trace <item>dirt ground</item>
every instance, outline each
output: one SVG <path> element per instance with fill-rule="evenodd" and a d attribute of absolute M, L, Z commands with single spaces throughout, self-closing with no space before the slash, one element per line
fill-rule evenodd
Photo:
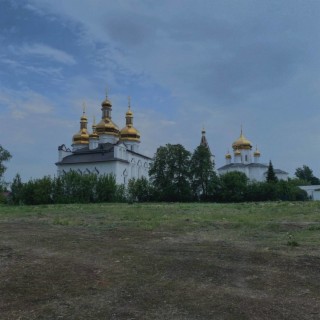
<path fill-rule="evenodd" d="M 236 241 L 219 236 L 225 231 L 221 228 L 216 232 L 214 228 L 193 231 L 169 230 L 142 230 L 135 228 L 93 228 L 78 226 L 65 226 L 17 219 L 0 222 L 0 319 L 164 319 L 187 319 L 320 319 L 320 255 L 315 251 L 309 252 L 304 248 L 269 248 L 255 242 L 255 238 Z"/>

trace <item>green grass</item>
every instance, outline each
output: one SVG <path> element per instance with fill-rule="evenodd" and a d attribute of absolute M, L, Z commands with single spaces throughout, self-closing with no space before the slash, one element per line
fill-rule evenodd
<path fill-rule="evenodd" d="M 244 238 L 258 232 L 262 234 L 273 234 L 276 238 L 283 233 L 290 232 L 298 238 L 304 238 L 305 243 L 318 241 L 314 236 L 320 229 L 320 204 L 316 202 L 291 203 L 287 202 L 272 202 L 266 203 L 220 204 L 209 203 L 201 204 L 190 203 L 172 204 L 153 203 L 149 204 L 92 204 L 82 205 L 76 204 L 64 205 L 16 206 L 0 206 L 0 220 L 5 221 L 35 221 L 43 223 L 73 227 L 78 225 L 97 229 L 130 228 L 146 230 L 173 230 L 177 232 L 195 231 L 204 229 L 211 230 L 227 229 L 229 233 L 235 232 Z"/>
<path fill-rule="evenodd" d="M 266 203 L 217 204 L 205 203 L 87 204 L 28 206 L 0 206 L 0 311 L 3 319 L 152 319 L 158 320 L 184 319 L 318 319 L 320 312 L 320 252 L 320 202 L 271 202 Z"/>

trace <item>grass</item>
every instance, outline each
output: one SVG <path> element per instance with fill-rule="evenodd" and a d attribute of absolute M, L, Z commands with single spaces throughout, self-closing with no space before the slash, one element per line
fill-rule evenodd
<path fill-rule="evenodd" d="M 289 319 L 318 319 L 320 315 L 320 252 L 320 202 L 297 203 L 281 202 L 265 203 L 221 204 L 157 204 L 130 204 L 50 205 L 23 207 L 0 206 L 0 305 L 1 319 Z"/>

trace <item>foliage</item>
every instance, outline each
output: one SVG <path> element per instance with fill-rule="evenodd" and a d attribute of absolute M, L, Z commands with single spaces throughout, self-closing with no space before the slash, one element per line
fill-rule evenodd
<path fill-rule="evenodd" d="M 192 155 L 181 144 L 175 145 L 168 144 L 158 148 L 149 172 L 150 176 L 150 182 L 145 178 L 129 180 L 128 185 L 117 185 L 114 175 L 102 175 L 88 174 L 82 175 L 74 171 L 53 178 L 46 176 L 40 179 L 32 179 L 23 184 L 18 173 L 14 179 L 11 185 L 11 203 L 32 205 L 39 204 L 76 203 L 117 202 L 136 201 L 140 202 L 155 201 L 207 201 L 225 202 L 266 201 L 303 201 L 308 199 L 306 192 L 297 187 L 302 184 L 300 179 L 290 179 L 286 181 L 281 180 L 274 184 L 276 180 L 271 161 L 268 170 L 268 177 L 266 182 L 255 182 L 249 181 L 246 175 L 240 172 L 230 172 L 219 177 L 214 173 L 214 167 L 209 150 L 203 146 L 199 146 Z"/>
<path fill-rule="evenodd" d="M 22 196 L 22 201 L 23 203 L 28 205 L 43 204 L 48 204 L 52 203 L 52 182 L 50 176 L 46 176 L 40 179 L 29 180 L 27 183 L 23 184 L 21 196 Z"/>
<path fill-rule="evenodd" d="M 191 154 L 180 144 L 175 145 L 167 144 L 166 146 L 162 146 L 157 149 L 154 159 L 154 161 L 151 166 L 149 172 L 151 182 L 156 191 L 155 195 L 158 201 L 191 201 L 190 168 L 190 158 Z"/>
<path fill-rule="evenodd" d="M 11 200 L 13 203 L 14 204 L 22 204 L 23 196 L 22 191 L 23 193 L 23 185 L 22 183 L 20 174 L 16 174 L 16 175 L 14 178 L 12 183 L 11 184 Z"/>
<path fill-rule="evenodd" d="M 143 178 L 135 179 L 130 179 L 128 183 L 128 200 L 132 201 L 145 202 L 152 200 L 152 187 L 149 182 L 145 177 L 141 177 Z"/>
<path fill-rule="evenodd" d="M 269 165 L 268 167 L 266 181 L 269 183 L 274 183 L 278 181 L 278 179 L 275 174 L 272 163 L 273 162 L 269 161 Z"/>
<path fill-rule="evenodd" d="M 225 202 L 240 202 L 246 200 L 246 195 L 248 180 L 247 176 L 241 172 L 233 171 L 235 172 L 229 172 L 225 174 L 220 176 L 219 182 L 218 193 L 218 200 Z"/>
<path fill-rule="evenodd" d="M 12 156 L 11 155 L 9 152 L 0 145 L 0 186 L 2 186 L 3 188 L 4 182 L 1 180 L 3 179 L 3 175 L 7 168 L 6 167 L 4 164 L 4 162 L 6 162 L 10 160 Z"/>
<path fill-rule="evenodd" d="M 211 154 L 208 148 L 200 144 L 195 150 L 191 158 L 190 166 L 191 178 L 192 182 L 191 183 L 192 189 L 196 199 L 207 200 L 213 193 L 214 188 L 212 187 L 216 184 L 217 178 L 216 174 L 214 171 L 214 163 L 211 158 Z"/>
<path fill-rule="evenodd" d="M 76 172 L 71 171 L 61 176 L 53 178 L 46 176 L 40 179 L 36 179 L 30 180 L 23 184 L 19 174 L 17 174 L 11 185 L 11 200 L 13 204 L 25 204 L 29 205 L 40 204 L 63 203 L 88 203 L 97 202 L 120 201 L 124 201 L 125 197 L 125 192 L 124 187 L 116 185 L 114 176 L 110 175 L 102 175 L 98 176 L 94 174 L 82 175 Z"/>
<path fill-rule="evenodd" d="M 296 169 L 295 174 L 295 175 L 298 179 L 303 180 L 307 182 L 307 184 L 316 185 L 320 184 L 320 179 L 314 176 L 313 173 L 313 172 L 308 166 L 304 165 L 303 166 L 301 169 L 300 167 Z"/>
<path fill-rule="evenodd" d="M 296 240 L 293 234 L 288 232 L 287 235 L 287 246 L 295 247 L 299 246 L 299 244 Z"/>

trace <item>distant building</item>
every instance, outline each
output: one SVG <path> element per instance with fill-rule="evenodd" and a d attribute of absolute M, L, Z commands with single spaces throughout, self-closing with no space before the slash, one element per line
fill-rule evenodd
<path fill-rule="evenodd" d="M 128 109 L 125 116 L 126 122 L 125 126 L 120 131 L 116 124 L 112 121 L 111 112 L 112 114 L 112 104 L 108 97 L 101 104 L 102 117 L 98 125 L 93 122 L 91 134 L 87 128 L 88 121 L 84 109 L 80 122 L 80 130 L 73 136 L 72 143 L 72 148 L 67 148 L 64 144 L 58 147 L 58 158 L 57 166 L 58 176 L 70 171 L 74 171 L 83 174 L 95 173 L 96 174 L 114 174 L 117 184 L 127 184 L 130 178 L 135 178 L 148 177 L 149 166 L 152 160 L 151 158 L 139 152 L 140 137 L 140 133 L 133 125 L 133 115 L 129 99 Z"/>
<path fill-rule="evenodd" d="M 268 165 L 266 164 L 260 163 L 260 158 L 261 154 L 257 148 L 252 155 L 252 145 L 250 141 L 246 139 L 241 129 L 240 137 L 232 144 L 233 154 L 233 158 L 229 151 L 228 152 L 225 157 L 226 161 L 225 165 L 217 169 L 220 176 L 221 175 L 230 172 L 236 171 L 245 173 L 248 178 L 252 181 L 265 181 L 267 176 Z M 282 170 L 278 169 L 274 169 L 275 174 L 279 180 L 288 180 L 288 173 Z"/>
<path fill-rule="evenodd" d="M 320 185 L 310 185 L 306 186 L 299 186 L 299 188 L 307 192 L 308 197 L 312 200 L 320 200 Z"/>

